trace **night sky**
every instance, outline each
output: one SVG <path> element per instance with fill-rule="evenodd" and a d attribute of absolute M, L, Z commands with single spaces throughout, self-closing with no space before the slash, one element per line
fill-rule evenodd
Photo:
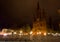
<path fill-rule="evenodd" d="M 33 18 L 34 20 L 33 15 L 33 14 L 37 14 L 36 13 L 37 4 L 38 0 L 0 0 L 0 27 L 5 27 L 10 26 L 8 27 L 13 26 L 13 23 L 15 27 L 17 23 L 18 27 L 19 26 L 27 24 L 32 24 L 33 22 Z M 60 19 L 60 15 L 57 11 L 59 8 L 60 10 L 60 0 L 39 0 L 39 4 L 41 9 L 43 9 L 44 7 L 46 14 L 46 19 L 48 22 L 50 16 L 52 18 L 52 22 L 54 22 L 54 24 L 57 20 L 57 23 Z"/>

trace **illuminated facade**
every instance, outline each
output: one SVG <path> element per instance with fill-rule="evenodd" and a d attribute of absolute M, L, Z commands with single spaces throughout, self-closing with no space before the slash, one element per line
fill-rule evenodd
<path fill-rule="evenodd" d="M 6 33 L 13 32 L 14 32 L 14 30 L 8 29 L 2 29 L 2 32 Z"/>
<path fill-rule="evenodd" d="M 45 32 L 47 27 L 46 26 L 45 14 L 45 13 L 44 9 L 40 9 L 39 5 L 39 1 L 37 5 L 37 10 L 36 17 L 33 19 L 37 19 L 33 22 L 33 29 L 31 30 L 36 31 L 38 31 Z"/>

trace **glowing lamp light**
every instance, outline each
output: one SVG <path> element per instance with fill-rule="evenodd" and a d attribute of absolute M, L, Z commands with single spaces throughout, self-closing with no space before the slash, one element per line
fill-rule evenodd
<path fill-rule="evenodd" d="M 39 34 L 39 32 L 36 33 Z"/>
<path fill-rule="evenodd" d="M 21 34 L 20 34 L 18 35 L 23 35 Z"/>
<path fill-rule="evenodd" d="M 57 35 L 59 34 L 57 33 L 56 33 Z"/>
<path fill-rule="evenodd" d="M 41 32 L 37 32 L 37 34 L 41 34 Z"/>
<path fill-rule="evenodd" d="M 17 34 L 15 31 L 14 34 Z"/>
<path fill-rule="evenodd" d="M 52 33 L 51 32 L 52 36 L 56 36 L 56 34 Z"/>
<path fill-rule="evenodd" d="M 50 35 L 50 33 L 47 34 Z"/>
<path fill-rule="evenodd" d="M 53 34 L 55 33 L 51 34 L 54 36 L 58 36 L 58 33 Z"/>
<path fill-rule="evenodd" d="M 41 34 L 41 32 L 38 33 Z"/>
<path fill-rule="evenodd" d="M 21 33 L 23 33 L 22 29 L 20 32 Z"/>
<path fill-rule="evenodd" d="M 2 34 L 5 36 L 7 36 L 7 34 Z"/>
<path fill-rule="evenodd" d="M 34 33 L 32 32 L 31 30 L 30 34 Z"/>
<path fill-rule="evenodd" d="M 12 33 L 8 33 L 8 35 L 12 35 Z"/>
<path fill-rule="evenodd" d="M 57 35 L 60 36 L 60 34 Z"/>
<path fill-rule="evenodd" d="M 19 35 L 23 35 L 21 32 Z"/>
<path fill-rule="evenodd" d="M 46 33 L 44 33 L 44 36 L 46 36 Z"/>
<path fill-rule="evenodd" d="M 28 35 L 28 33 L 23 34 L 26 35 Z"/>
<path fill-rule="evenodd" d="M 23 31 L 21 30 L 19 34 L 19 35 L 23 35 Z"/>

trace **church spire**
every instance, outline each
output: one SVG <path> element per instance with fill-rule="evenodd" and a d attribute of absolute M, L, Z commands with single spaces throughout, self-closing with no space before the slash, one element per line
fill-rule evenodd
<path fill-rule="evenodd" d="M 37 11 L 36 15 L 37 17 L 35 18 L 40 20 L 40 15 L 41 17 L 40 13 L 41 14 L 40 10 L 39 1 L 37 3 L 37 8 L 36 12 Z"/>
<path fill-rule="evenodd" d="M 37 10 L 39 10 L 39 2 L 37 2 Z"/>
<path fill-rule="evenodd" d="M 36 18 L 37 20 L 40 16 L 39 11 L 40 10 L 39 7 L 39 2 L 37 2 L 36 14 L 33 14 L 34 21 L 36 21 Z"/>

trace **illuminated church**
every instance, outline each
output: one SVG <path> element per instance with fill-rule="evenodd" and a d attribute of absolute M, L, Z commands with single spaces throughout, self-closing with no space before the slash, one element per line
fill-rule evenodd
<path fill-rule="evenodd" d="M 37 16 L 32 15 L 34 16 L 33 29 L 31 30 L 36 31 L 38 31 L 45 32 L 47 28 L 46 25 L 46 21 L 45 16 L 46 18 L 45 14 L 45 10 L 44 9 L 40 9 L 39 5 L 39 1 L 37 4 L 36 15 Z"/>

